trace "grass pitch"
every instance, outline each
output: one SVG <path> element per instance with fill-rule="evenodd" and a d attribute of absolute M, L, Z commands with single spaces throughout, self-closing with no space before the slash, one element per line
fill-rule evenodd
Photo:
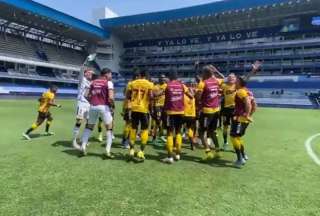
<path fill-rule="evenodd" d="M 159 162 L 166 151 L 148 146 L 146 152 L 147 160 L 142 164 L 127 163 L 123 158 L 127 151 L 120 148 L 120 139 L 116 139 L 113 149 L 117 156 L 115 160 L 103 160 L 101 156 L 105 148 L 93 139 L 88 150 L 90 154 L 84 158 L 79 158 L 78 153 L 70 148 L 75 108 L 74 101 L 61 101 L 63 109 L 52 109 L 54 120 L 52 130 L 57 134 L 51 137 L 37 136 L 31 141 L 22 140 L 21 135 L 36 118 L 37 100 L 0 100 L 0 108 L 1 127 L 0 134 L 0 215 L 83 215 L 87 216 L 110 215 L 135 215 L 198 216 L 206 215 L 231 216 L 244 215 L 248 216 L 267 215 L 320 215 L 320 190 L 319 186 L 320 174 L 320 167 L 313 162 L 305 151 L 304 142 L 310 136 L 319 132 L 319 112 L 314 110 L 272 109 L 260 108 L 255 116 L 255 123 L 251 125 L 245 138 L 247 151 L 250 158 L 247 165 L 241 170 L 231 167 L 235 156 L 232 152 L 224 153 L 222 160 L 206 164 L 197 162 L 204 154 L 202 149 L 191 152 L 187 144 L 181 161 L 170 166 Z M 115 133 L 121 135 L 123 123 L 117 111 Z M 320 153 L 319 138 L 314 141 L 315 152 Z M 34 133 L 41 133 L 45 129 L 41 128 Z"/>

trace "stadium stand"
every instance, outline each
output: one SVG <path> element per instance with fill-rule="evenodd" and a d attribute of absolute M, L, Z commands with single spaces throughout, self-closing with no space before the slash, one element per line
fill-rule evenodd
<path fill-rule="evenodd" d="M 230 1 L 221 1 L 197 6 L 173 10 L 128 16 L 101 20 L 101 25 L 109 34 L 113 34 L 120 38 L 123 44 L 123 49 L 119 63 L 119 71 L 128 80 L 131 76 L 134 67 L 145 68 L 155 77 L 177 70 L 180 77 L 184 77 L 183 81 L 192 80 L 204 64 L 213 64 L 226 75 L 232 72 L 238 75 L 248 73 L 252 63 L 256 60 L 264 61 L 262 71 L 250 83 L 260 105 L 267 106 L 296 107 L 313 108 L 315 103 L 308 95 L 317 90 L 320 83 L 318 76 L 320 72 L 320 2 L 316 0 L 232 0 Z M 199 63 L 200 67 L 195 68 L 195 63 Z"/>

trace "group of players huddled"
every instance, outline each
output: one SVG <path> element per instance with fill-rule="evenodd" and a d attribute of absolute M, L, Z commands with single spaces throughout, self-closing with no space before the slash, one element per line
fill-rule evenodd
<path fill-rule="evenodd" d="M 252 71 L 245 76 L 237 76 L 231 73 L 226 78 L 212 65 L 205 65 L 198 74 L 194 82 L 184 83 L 178 79 L 177 73 L 173 71 L 166 76 L 162 74 L 157 82 L 152 82 L 148 75 L 146 70 L 135 69 L 132 80 L 128 82 L 124 92 L 125 96 L 122 114 L 125 124 L 122 143 L 124 148 L 129 149 L 128 160 L 143 162 L 145 158 L 145 150 L 151 134 L 153 144 L 157 146 L 160 136 L 166 143 L 167 157 L 161 161 L 170 164 L 181 159 L 183 139 L 183 131 L 187 135 L 192 151 L 202 145 L 206 153 L 202 160 L 206 161 L 221 157 L 221 151 L 227 150 L 228 142 L 228 133 L 236 155 L 235 167 L 241 168 L 249 158 L 245 152 L 243 137 L 249 124 L 253 121 L 252 116 L 256 109 L 256 103 L 252 93 L 247 87 L 247 82 L 251 76 L 257 73 L 262 64 L 257 60 L 252 66 Z M 114 89 L 112 81 L 112 73 L 110 69 L 104 68 L 98 77 L 93 78 L 94 72 L 89 69 L 85 70 L 84 74 L 79 86 L 77 113 L 76 123 L 73 134 L 73 147 L 79 150 L 84 157 L 87 153 L 88 141 L 97 122 L 104 123 L 107 132 L 105 157 L 111 159 L 115 157 L 111 152 L 113 131 Z M 56 87 L 52 87 L 41 96 L 38 120 L 23 135 L 26 139 L 30 139 L 29 134 L 47 120 L 46 133 L 50 135 L 49 128 L 52 118 L 49 110 L 49 106 L 61 106 L 54 103 L 54 96 L 57 91 Z M 224 145 L 220 148 L 217 131 L 219 125 L 223 125 L 223 133 Z M 82 122 L 86 123 L 81 139 L 81 144 L 77 142 Z M 140 149 L 136 152 L 135 147 L 138 138 L 140 142 Z M 212 139 L 213 146 L 210 142 Z"/>

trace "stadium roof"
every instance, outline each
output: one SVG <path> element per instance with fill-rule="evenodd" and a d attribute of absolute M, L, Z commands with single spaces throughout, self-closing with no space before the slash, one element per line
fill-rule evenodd
<path fill-rule="evenodd" d="M 270 18 L 277 18 L 296 13 L 298 10 L 307 12 L 311 8 L 314 12 L 320 8 L 311 7 L 309 5 L 319 4 L 320 0 L 224 0 L 207 4 L 179 9 L 128 16 L 108 19 L 104 19 L 100 21 L 102 27 L 108 31 L 114 33 L 124 40 L 127 41 L 163 38 L 178 37 L 190 35 L 207 34 L 218 32 L 224 32 L 245 29 L 262 25 L 259 19 L 264 20 L 269 19 L 269 23 L 263 23 L 268 26 L 277 23 Z M 256 22 L 251 24 L 247 20 Z M 298 7 L 293 6 L 298 5 Z"/>
<path fill-rule="evenodd" d="M 105 30 L 76 18 L 51 8 L 36 2 L 29 0 L 0 0 L 0 17 L 9 21 L 24 25 L 30 27 L 36 28 L 48 32 L 53 33 L 62 37 L 76 39 L 80 41 L 84 40 L 91 41 L 97 41 L 107 37 L 108 36 Z"/>

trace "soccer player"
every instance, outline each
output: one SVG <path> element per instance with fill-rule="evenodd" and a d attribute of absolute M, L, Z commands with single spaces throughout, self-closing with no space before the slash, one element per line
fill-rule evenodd
<path fill-rule="evenodd" d="M 233 146 L 237 156 L 237 159 L 234 165 L 238 168 L 241 168 L 245 164 L 248 159 L 248 157 L 245 152 L 244 143 L 242 138 L 245 134 L 247 128 L 252 121 L 252 116 L 256 109 L 256 103 L 252 93 L 247 87 L 247 81 L 251 75 L 256 73 L 260 69 L 261 64 L 258 60 L 253 64 L 253 68 L 251 73 L 245 77 L 238 77 L 236 83 L 235 107 L 234 116 L 232 121 L 230 135 Z"/>
<path fill-rule="evenodd" d="M 234 73 L 232 73 L 228 75 L 226 83 L 222 84 L 222 89 L 223 101 L 221 113 L 223 120 L 223 134 L 224 144 L 223 149 L 225 150 L 227 149 L 228 141 L 228 133 L 229 127 L 233 118 L 235 104 L 236 86 L 235 84 L 237 79 Z"/>
<path fill-rule="evenodd" d="M 180 160 L 181 149 L 182 145 L 182 137 L 181 130 L 182 128 L 185 109 L 184 104 L 184 95 L 190 98 L 194 97 L 186 86 L 178 80 L 177 72 L 171 72 L 168 79 L 170 79 L 164 92 L 165 94 L 165 104 L 164 109 L 166 114 L 167 140 L 166 148 L 167 148 L 168 157 L 163 159 L 162 162 L 171 164 L 174 162 L 173 155 L 177 161 Z M 174 146 L 175 148 L 175 156 L 174 154 Z"/>
<path fill-rule="evenodd" d="M 195 142 L 195 137 L 196 121 L 196 105 L 195 98 L 191 97 L 193 98 L 188 97 L 185 93 L 184 98 L 184 111 L 185 109 L 184 116 L 184 123 L 186 127 L 187 131 L 187 134 L 190 142 L 191 148 L 191 150 L 194 150 Z M 195 90 L 195 89 L 192 88 L 192 83 L 190 87 L 189 86 L 189 90 L 193 95 Z"/>
<path fill-rule="evenodd" d="M 89 138 L 99 117 L 102 118 L 107 130 L 106 149 L 105 156 L 111 159 L 115 157 L 111 154 L 112 138 L 112 121 L 113 121 L 110 108 L 114 102 L 114 90 L 113 83 L 109 80 L 112 73 L 110 69 L 106 68 L 101 71 L 99 78 L 95 80 L 91 83 L 87 98 L 90 104 L 89 117 L 87 122 L 86 127 L 83 133 L 82 139 L 81 150 L 84 157 L 87 153 L 86 150 Z"/>
<path fill-rule="evenodd" d="M 31 132 L 38 128 L 46 120 L 45 135 L 48 135 L 46 136 L 54 135 L 54 133 L 50 132 L 49 131 L 51 125 L 53 120 L 52 115 L 49 110 L 51 106 L 61 108 L 61 105 L 55 103 L 55 96 L 58 90 L 57 86 L 52 85 L 49 89 L 48 91 L 44 92 L 39 100 L 38 116 L 36 122 L 32 124 L 32 125 L 24 134 L 23 132 L 23 137 L 28 140 L 31 140 L 30 136 L 29 136 Z"/>
<path fill-rule="evenodd" d="M 85 119 L 86 120 L 87 120 L 90 107 L 90 104 L 86 97 L 86 94 L 89 90 L 92 78 L 93 73 L 94 75 L 94 70 L 88 69 L 84 71 L 84 74 L 82 80 L 81 80 L 78 88 L 77 105 L 76 123 L 74 128 L 73 131 L 73 147 L 77 149 L 80 147 L 77 143 L 77 139 L 80 131 L 80 128 Z"/>
<path fill-rule="evenodd" d="M 132 81 L 127 90 L 127 99 L 130 100 L 131 108 L 131 123 L 130 136 L 129 134 L 130 140 L 130 146 L 129 155 L 130 159 L 133 159 L 135 155 L 135 151 L 134 147 L 136 139 L 137 131 L 140 125 L 141 133 L 141 143 L 140 150 L 137 154 L 138 159 L 143 162 L 145 158 L 144 153 L 145 147 L 148 141 L 149 133 L 148 135 L 149 119 L 149 106 L 151 101 L 153 97 L 153 90 L 154 86 L 151 82 L 147 80 L 147 73 L 145 70 L 141 70 L 139 73 L 138 79 Z"/>
<path fill-rule="evenodd" d="M 129 136 L 131 128 L 131 100 L 127 98 L 128 90 L 130 87 L 131 83 L 139 77 L 138 70 L 136 69 L 135 68 L 132 80 L 128 82 L 128 83 L 125 89 L 124 90 L 124 94 L 125 98 L 123 103 L 122 112 L 123 119 L 125 122 L 125 126 L 124 128 L 122 140 L 122 144 L 123 148 L 128 149 L 130 148 L 129 141 Z"/>
<path fill-rule="evenodd" d="M 162 121 L 164 116 L 163 111 L 164 113 L 165 94 L 162 94 L 158 96 L 155 96 L 154 101 L 154 114 L 155 124 L 153 130 L 153 144 L 156 145 L 157 139 L 158 129 L 161 135 L 162 134 L 163 128 L 163 121 Z M 154 91 L 156 95 L 159 92 L 164 92 L 167 86 L 166 81 L 166 77 L 165 75 L 161 75 L 159 79 L 159 83 L 155 85 L 155 88 Z"/>
<path fill-rule="evenodd" d="M 220 109 L 220 96 L 219 94 L 220 88 L 223 82 L 223 79 L 219 79 L 214 76 L 216 75 L 220 77 L 225 78 L 221 74 L 213 65 L 208 65 L 203 68 L 203 72 L 202 76 L 203 80 L 199 84 L 197 90 L 197 99 L 200 100 L 201 107 L 200 122 L 200 126 L 199 130 L 200 134 L 200 138 L 205 148 L 206 157 L 203 159 L 208 160 L 212 159 L 215 157 L 220 157 L 220 153 L 219 144 L 217 137 L 217 133 L 216 132 Z M 208 143 L 208 137 L 211 138 L 215 146 L 215 154 L 213 154 Z"/>

